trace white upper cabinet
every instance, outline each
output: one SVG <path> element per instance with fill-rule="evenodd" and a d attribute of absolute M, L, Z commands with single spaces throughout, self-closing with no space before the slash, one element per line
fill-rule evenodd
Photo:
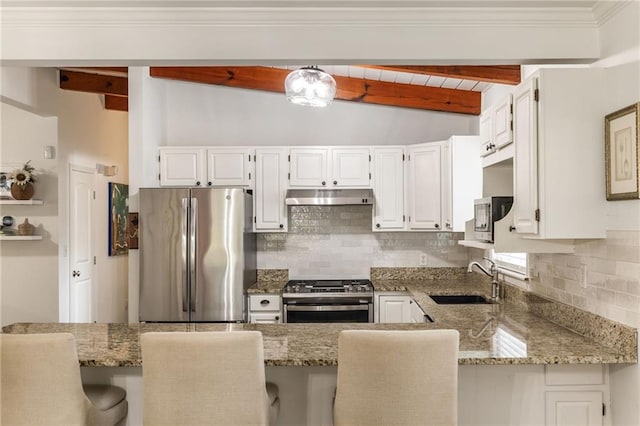
<path fill-rule="evenodd" d="M 328 148 L 290 148 L 290 186 L 323 187 L 327 187 L 328 183 Z"/>
<path fill-rule="evenodd" d="M 252 150 L 248 148 L 238 148 L 227 147 L 223 148 L 211 148 L 206 150 L 207 160 L 207 186 L 250 186 L 252 177 L 251 166 Z"/>
<path fill-rule="evenodd" d="M 517 197 L 512 208 L 514 209 L 514 225 L 518 233 L 538 233 L 538 223 L 536 216 L 538 209 L 538 184 L 537 180 L 538 164 L 537 139 L 537 103 L 535 96 L 537 85 L 537 78 L 531 78 L 518 86 L 514 92 L 514 136 L 516 141 L 514 160 L 514 192 Z"/>
<path fill-rule="evenodd" d="M 512 127 L 513 126 L 512 119 L 512 95 L 508 94 L 492 108 L 492 137 L 495 150 L 501 149 L 513 142 Z"/>
<path fill-rule="evenodd" d="M 342 188 L 370 187 L 370 149 L 366 147 L 302 147 L 290 149 L 290 174 L 289 185 L 293 187 Z"/>
<path fill-rule="evenodd" d="M 604 153 L 602 147 L 602 70 L 589 68 L 565 69 L 541 69 L 519 85 L 513 93 L 514 145 L 514 231 L 524 238 L 547 239 L 605 238 Z"/>
<path fill-rule="evenodd" d="M 286 195 L 288 166 L 288 148 L 255 148 L 255 166 L 254 223 L 254 231 L 259 232 L 287 232 L 287 207 L 284 201 Z"/>
<path fill-rule="evenodd" d="M 205 160 L 202 148 L 180 148 L 168 147 L 166 148 L 159 148 L 159 180 L 161 186 L 201 186 L 204 180 Z"/>
<path fill-rule="evenodd" d="M 190 147 L 160 147 L 159 152 L 160 169 L 159 174 L 160 186 L 251 186 L 252 180 L 251 161 L 252 149 L 243 147 L 239 148 L 230 147 L 220 148 Z"/>
<path fill-rule="evenodd" d="M 371 159 L 369 147 L 358 147 L 350 148 L 346 147 L 344 148 L 333 148 L 331 151 L 331 171 L 332 171 L 330 187 L 366 187 L 370 186 L 370 165 Z"/>
<path fill-rule="evenodd" d="M 373 230 L 402 230 L 405 224 L 404 219 L 404 176 L 405 172 L 404 168 L 405 160 L 404 147 L 377 147 L 373 149 L 373 171 L 372 176 L 373 188 L 375 200 L 373 214 Z"/>
<path fill-rule="evenodd" d="M 481 159 L 479 155 L 479 149 L 478 136 L 453 136 L 442 144 L 441 159 L 442 193 L 442 217 L 443 231 L 465 232 L 465 222 L 474 217 L 474 200 L 482 197 L 482 186 L 483 180 Z"/>
<path fill-rule="evenodd" d="M 495 146 L 493 143 L 493 133 L 492 122 L 493 109 L 494 108 L 490 107 L 479 116 L 479 126 L 480 148 L 480 156 L 485 157 L 495 152 Z"/>
<path fill-rule="evenodd" d="M 407 147 L 409 176 L 408 183 L 408 223 L 409 229 L 437 230 L 442 229 L 441 212 L 441 143 L 427 143 Z"/>

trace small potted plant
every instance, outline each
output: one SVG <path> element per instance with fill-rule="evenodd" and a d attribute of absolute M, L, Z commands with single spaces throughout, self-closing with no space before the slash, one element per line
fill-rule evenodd
<path fill-rule="evenodd" d="M 31 165 L 29 159 L 21 169 L 17 169 L 12 172 L 10 179 L 11 183 L 11 194 L 14 199 L 19 200 L 27 200 L 31 199 L 34 193 L 33 183 L 36 182 L 35 171 L 35 167 Z"/>

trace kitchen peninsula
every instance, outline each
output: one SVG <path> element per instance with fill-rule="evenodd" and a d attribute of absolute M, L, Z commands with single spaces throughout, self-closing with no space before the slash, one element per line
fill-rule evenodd
<path fill-rule="evenodd" d="M 461 305 L 438 305 L 428 296 L 435 294 L 489 294 L 490 283 L 479 274 L 465 274 L 462 268 L 438 268 L 436 275 L 424 268 L 371 268 L 371 278 L 378 293 L 407 293 L 435 321 L 415 324 L 350 323 L 316 324 L 219 324 L 191 323 L 161 324 L 155 323 L 115 324 L 16 323 L 3 328 L 4 333 L 38 333 L 69 332 L 75 335 L 84 382 L 117 384 L 127 388 L 130 410 L 128 424 L 141 424 L 141 360 L 139 338 L 142 333 L 153 331 L 221 331 L 256 330 L 263 333 L 267 379 L 279 384 L 282 404 L 281 424 L 329 424 L 338 353 L 337 343 L 339 331 L 347 329 L 404 330 L 449 328 L 460 331 L 459 374 L 460 424 L 474 424 L 473 419 L 479 410 L 484 420 L 496 424 L 538 424 L 544 421 L 545 397 L 567 394 L 556 391 L 570 389 L 575 393 L 576 386 L 549 387 L 546 381 L 562 380 L 578 371 L 580 375 L 606 377 L 607 364 L 637 363 L 637 337 L 635 329 L 540 297 L 511 286 L 503 286 L 501 303 Z M 277 293 L 284 285 L 283 280 L 261 281 L 249 289 L 250 294 Z M 609 400 L 607 378 L 575 394 L 593 396 L 594 389 L 604 404 Z M 483 401 L 483 389 L 492 385 L 491 401 Z M 502 399 L 500 410 L 491 406 Z"/>

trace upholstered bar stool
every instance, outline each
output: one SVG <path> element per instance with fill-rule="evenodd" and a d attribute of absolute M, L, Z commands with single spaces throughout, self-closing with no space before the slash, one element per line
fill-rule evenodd
<path fill-rule="evenodd" d="M 87 385 L 86 394 L 81 381 L 79 363 L 73 335 L 66 333 L 46 334 L 0 335 L 1 369 L 1 422 L 2 426 L 17 425 L 116 425 L 126 417 L 128 409 L 125 390 L 119 387 L 107 385 Z"/>
<path fill-rule="evenodd" d="M 273 384 L 266 384 L 262 334 L 256 331 L 238 331 L 234 332 L 154 332 L 141 334 L 144 408 L 143 417 L 145 425 L 274 425 L 279 409 L 278 387 Z"/>
<path fill-rule="evenodd" d="M 438 425 L 455 425 L 457 421 L 457 382 L 459 333 L 453 330 L 382 331 L 365 330 L 347 330 L 340 333 L 339 342 L 337 389 L 334 407 L 334 426 L 377 425 Z"/>

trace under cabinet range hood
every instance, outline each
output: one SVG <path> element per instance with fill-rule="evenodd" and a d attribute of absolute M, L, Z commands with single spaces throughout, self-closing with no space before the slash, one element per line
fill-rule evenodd
<path fill-rule="evenodd" d="M 375 202 L 372 189 L 289 189 L 286 194 L 285 205 L 314 205 L 318 206 L 345 205 L 371 205 Z"/>

